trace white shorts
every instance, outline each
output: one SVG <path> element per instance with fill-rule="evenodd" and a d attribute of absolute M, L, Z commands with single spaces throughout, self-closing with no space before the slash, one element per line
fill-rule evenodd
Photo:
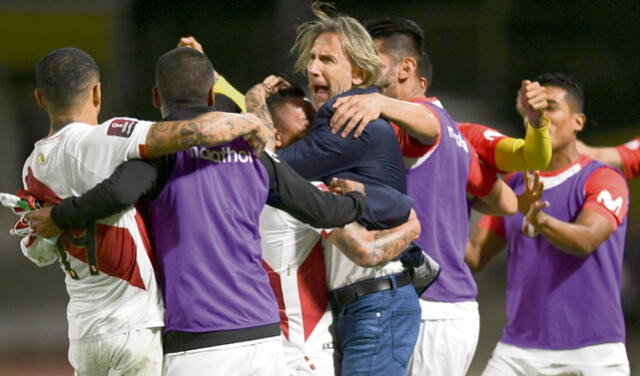
<path fill-rule="evenodd" d="M 478 341 L 480 323 L 477 302 L 472 301 L 468 302 L 454 303 L 430 302 L 420 299 L 420 304 L 422 311 L 422 317 L 419 336 L 409 366 L 409 376 L 465 376 L 473 358 Z M 439 310 L 435 314 L 434 310 Z"/>
<path fill-rule="evenodd" d="M 162 328 L 147 328 L 112 336 L 107 338 L 85 343 L 72 343 L 69 348 L 68 355 L 69 361 L 75 371 L 75 376 L 154 376 L 161 375 L 163 358 L 162 351 L 161 334 Z"/>
<path fill-rule="evenodd" d="M 196 376 L 219 375 L 250 376 L 278 376 L 287 375 L 286 366 L 281 338 L 279 336 L 262 339 L 180 352 L 165 354 L 164 358 L 163 375 L 168 376 Z"/>
<path fill-rule="evenodd" d="M 289 333 L 290 341 L 285 339 L 283 341 L 285 354 L 289 375 L 302 376 L 302 375 L 331 376 L 335 376 L 334 364 L 339 364 L 334 362 L 334 337 L 332 332 L 333 315 L 330 309 L 327 309 L 306 340 L 304 340 L 305 333 L 295 333 L 290 329 Z"/>
<path fill-rule="evenodd" d="M 589 346 L 571 350 L 551 350 L 529 349 L 513 346 L 499 342 L 481 376 L 555 376 L 559 375 L 568 376 L 628 376 L 630 372 L 629 364 L 627 359 L 624 344 L 620 343 L 613 343 Z"/>

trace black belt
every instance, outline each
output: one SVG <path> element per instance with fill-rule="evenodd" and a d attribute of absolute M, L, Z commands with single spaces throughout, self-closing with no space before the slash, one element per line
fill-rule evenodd
<path fill-rule="evenodd" d="M 393 281 L 395 278 L 395 287 L 401 287 L 411 283 L 411 277 L 409 272 L 405 270 L 403 272 L 382 277 L 360 281 L 350 285 L 334 290 L 329 294 L 334 305 L 345 305 L 350 303 L 360 297 L 371 293 L 393 289 Z"/>

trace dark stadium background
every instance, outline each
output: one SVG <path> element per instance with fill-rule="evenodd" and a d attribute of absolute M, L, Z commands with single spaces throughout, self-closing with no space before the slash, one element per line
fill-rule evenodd
<path fill-rule="evenodd" d="M 150 102 L 154 66 L 158 55 L 174 47 L 180 35 L 193 35 L 201 42 L 217 70 L 243 92 L 270 73 L 283 74 L 302 83 L 305 79 L 289 75 L 292 59 L 287 53 L 294 39 L 296 23 L 309 17 L 308 6 L 300 0 L 248 1 L 105 0 L 99 1 L 59 0 L 0 0 L 0 172 L 0 191 L 12 192 L 20 187 L 20 170 L 35 141 L 47 134 L 48 116 L 36 106 L 33 97 L 35 63 L 46 53 L 62 46 L 77 46 L 91 53 L 102 68 L 103 107 L 101 120 L 118 114 L 156 120 L 159 115 Z M 431 95 L 439 96 L 456 120 L 486 123 L 512 135 L 522 135 L 521 124 L 514 109 L 515 94 L 521 80 L 546 71 L 559 71 L 572 74 L 585 84 L 588 122 L 581 138 L 592 145 L 616 145 L 640 133 L 640 86 L 639 79 L 640 63 L 640 1 L 511 1 L 507 0 L 423 1 L 337 1 L 337 10 L 360 19 L 389 15 L 414 18 L 426 31 L 427 50 L 435 64 Z M 21 255 L 16 238 L 9 238 L 8 231 L 15 218 L 5 209 L 0 216 L 0 375 L 68 375 L 72 372 L 66 361 L 66 296 L 61 269 L 56 265 L 39 270 Z M 633 374 L 640 374 L 640 186 L 638 179 L 631 182 L 632 200 L 627 241 L 623 297 L 627 318 L 629 356 Z M 505 254 L 477 276 L 481 317 L 480 340 L 470 375 L 479 375 L 499 337 L 504 320 Z"/>

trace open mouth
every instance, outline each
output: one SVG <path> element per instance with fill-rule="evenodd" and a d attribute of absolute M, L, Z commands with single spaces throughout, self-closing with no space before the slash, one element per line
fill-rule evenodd
<path fill-rule="evenodd" d="M 329 86 L 323 85 L 313 85 L 312 87 L 312 91 L 314 96 L 323 96 L 325 97 L 329 95 Z"/>

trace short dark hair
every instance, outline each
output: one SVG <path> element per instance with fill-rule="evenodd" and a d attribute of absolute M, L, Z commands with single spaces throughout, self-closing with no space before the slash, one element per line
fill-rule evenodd
<path fill-rule="evenodd" d="M 92 57 L 87 53 L 80 49 L 72 47 L 68 47 L 55 50 L 42 58 L 37 64 L 35 69 L 37 86 L 44 96 L 48 105 L 60 108 L 65 108 L 73 106 L 77 104 L 80 97 L 89 87 L 99 82 L 100 74 L 98 66 Z"/>
<path fill-rule="evenodd" d="M 291 98 L 295 98 L 304 99 L 305 97 L 305 92 L 300 86 L 294 85 L 281 90 L 276 93 L 270 96 L 267 100 L 267 104 L 269 109 L 271 110 L 280 104 L 287 99 Z"/>
<path fill-rule="evenodd" d="M 155 78 L 161 100 L 168 105 L 189 105 L 198 104 L 206 100 L 208 94 L 214 83 L 214 69 L 208 57 L 192 48 L 186 47 L 180 47 L 169 51 L 162 55 L 158 60 L 156 66 Z"/>
<path fill-rule="evenodd" d="M 391 54 L 398 60 L 409 56 L 414 58 L 417 62 L 417 72 L 420 77 L 425 77 L 431 84 L 433 75 L 433 69 L 430 58 L 424 49 L 424 31 L 417 23 L 409 19 L 393 17 L 385 17 L 367 21 L 365 24 L 366 29 L 374 40 L 380 40 L 382 44 L 381 48 L 382 52 Z"/>
<path fill-rule="evenodd" d="M 543 73 L 535 79 L 543 86 L 551 86 L 560 88 L 565 90 L 573 100 L 573 108 L 575 112 L 582 113 L 584 108 L 584 91 L 579 82 L 572 77 L 561 73 Z"/>

